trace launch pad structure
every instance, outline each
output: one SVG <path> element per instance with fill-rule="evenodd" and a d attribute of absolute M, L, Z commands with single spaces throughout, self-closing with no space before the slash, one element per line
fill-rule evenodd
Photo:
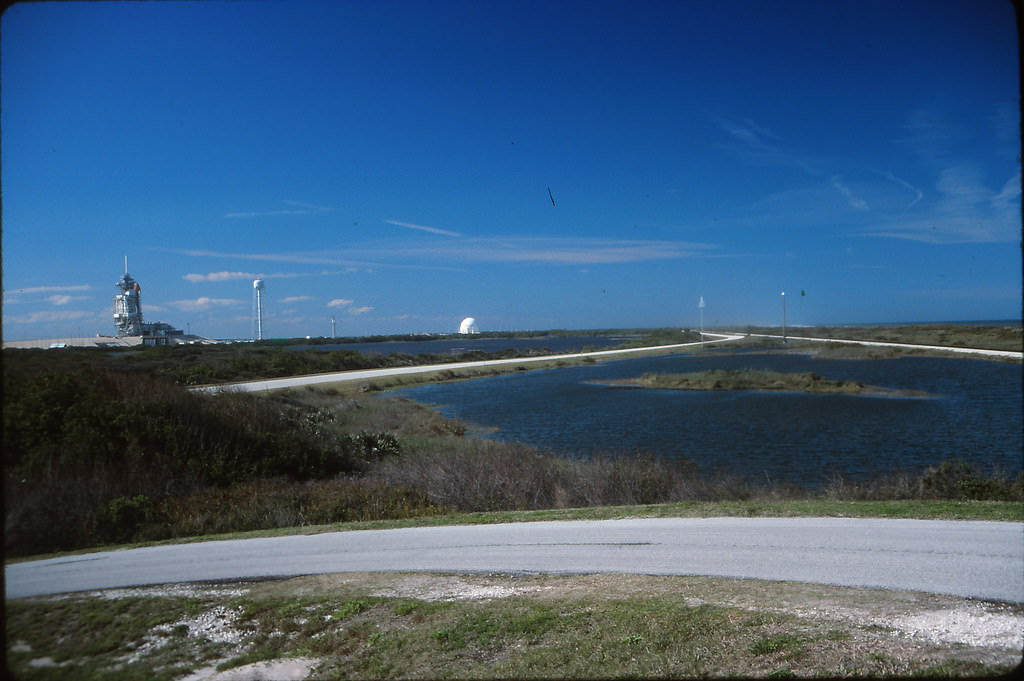
<path fill-rule="evenodd" d="M 143 345 L 165 345 L 172 344 L 172 339 L 186 336 L 183 331 L 163 322 L 145 323 L 143 319 L 140 284 L 129 273 L 125 256 L 125 272 L 116 285 L 120 292 L 114 296 L 114 322 L 118 338 L 133 337 L 141 337 Z"/>
<path fill-rule="evenodd" d="M 189 334 L 164 322 L 144 322 L 140 285 L 128 272 L 126 256 L 124 273 L 115 285 L 119 292 L 113 297 L 113 318 L 116 335 L 110 336 L 99 334 L 93 337 L 73 337 L 3 342 L 3 348 L 47 348 L 52 349 L 70 347 L 120 347 L 193 344 L 210 344 L 218 341 Z"/>

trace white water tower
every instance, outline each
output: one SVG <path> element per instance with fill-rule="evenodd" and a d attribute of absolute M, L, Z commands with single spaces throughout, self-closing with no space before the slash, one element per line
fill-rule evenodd
<path fill-rule="evenodd" d="M 262 340 L 262 292 L 265 285 L 263 279 L 255 279 L 253 282 L 253 287 L 255 292 L 256 314 L 256 325 L 257 329 L 256 340 Z"/>

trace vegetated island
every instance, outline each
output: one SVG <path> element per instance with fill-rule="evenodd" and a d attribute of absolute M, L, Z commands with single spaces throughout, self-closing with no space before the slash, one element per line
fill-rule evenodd
<path fill-rule="evenodd" d="M 842 394 L 883 397 L 906 397 L 927 398 L 936 396 L 920 391 L 889 388 L 863 384 L 857 381 L 828 379 L 812 372 L 786 373 L 754 369 L 732 370 L 715 370 L 681 374 L 667 374 L 647 373 L 637 378 L 590 381 L 595 384 L 615 387 L 684 390 L 725 391 L 732 390 L 781 391 L 794 391 L 811 393 Z"/>

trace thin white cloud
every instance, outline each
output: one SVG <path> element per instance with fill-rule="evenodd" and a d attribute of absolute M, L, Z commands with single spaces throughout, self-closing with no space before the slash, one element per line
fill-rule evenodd
<path fill-rule="evenodd" d="M 383 222 L 390 224 L 416 230 L 453 237 L 459 237 L 463 235 L 460 233 L 448 230 L 427 226 L 420 225 L 387 219 Z"/>
<path fill-rule="evenodd" d="M 995 106 L 992 114 L 988 119 L 994 134 L 999 150 L 1002 156 L 1013 157 L 1020 152 L 1020 112 L 1018 106 L 1003 101 Z"/>
<path fill-rule="evenodd" d="M 353 304 L 353 300 L 339 298 L 333 299 L 327 303 L 326 307 L 342 307 L 347 306 Z"/>
<path fill-rule="evenodd" d="M 255 279 L 257 275 L 250 272 L 241 272 L 222 271 L 203 274 L 193 273 L 185 274 L 182 278 L 192 283 L 198 283 L 219 282 L 243 279 Z"/>
<path fill-rule="evenodd" d="M 232 258 L 246 260 L 295 263 L 300 264 L 312 264 L 342 266 L 365 267 L 384 266 L 377 263 L 365 263 L 319 254 L 293 253 L 230 253 L 201 250 L 182 250 L 182 254 L 194 257 Z"/>
<path fill-rule="evenodd" d="M 949 166 L 940 172 L 935 186 L 940 198 L 926 211 L 919 211 L 909 219 L 873 224 L 864 233 L 870 236 L 896 238 L 931 243 L 991 243 L 1015 241 L 1019 239 L 1020 221 L 1020 173 L 1019 169 L 997 192 L 985 187 L 977 167 L 970 165 Z"/>
<path fill-rule="evenodd" d="M 808 156 L 786 149 L 778 144 L 782 138 L 767 128 L 749 119 L 738 120 L 716 115 L 712 115 L 720 128 L 735 140 L 730 144 L 720 144 L 719 147 L 749 164 L 761 166 L 796 168 L 816 177 L 821 177 L 824 173 L 817 168 L 819 164 L 812 161 Z"/>
<path fill-rule="evenodd" d="M 91 285 L 70 285 L 66 286 L 44 286 L 23 288 L 14 290 L 13 293 L 20 294 L 29 294 L 53 292 L 72 291 L 86 291 L 91 290 Z"/>
<path fill-rule="evenodd" d="M 690 258 L 704 255 L 716 248 L 713 244 L 669 241 L 597 239 L 558 237 L 496 237 L 486 238 L 462 239 L 437 245 L 384 246 L 367 249 L 347 251 L 349 255 L 379 261 L 390 260 L 390 264 L 378 264 L 377 267 L 391 267 L 434 270 L 451 268 L 439 264 L 446 262 L 518 262 L 557 263 L 579 265 L 625 263 Z M 185 251 L 186 255 L 197 256 L 315 263 L 334 262 L 329 251 L 301 254 L 267 254 L 217 253 L 206 251 Z M 425 261 L 429 265 L 411 264 L 411 261 Z M 341 272 L 323 272 L 329 274 L 349 273 L 345 270 Z"/>
<path fill-rule="evenodd" d="M 177 309 L 183 311 L 200 311 L 218 307 L 249 304 L 245 301 L 234 299 L 200 297 L 193 300 L 185 300 L 171 301 L 168 304 Z"/>
<path fill-rule="evenodd" d="M 94 313 L 83 311 L 38 311 L 25 315 L 14 315 L 5 317 L 5 322 L 10 323 L 28 323 L 51 322 L 70 321 L 94 317 Z"/>
<path fill-rule="evenodd" d="M 290 215 L 305 215 L 325 212 L 331 210 L 327 207 L 320 206 L 294 201 L 284 201 L 283 203 L 293 207 L 286 209 L 255 211 L 246 211 L 225 213 L 224 218 L 245 218 Z"/>
<path fill-rule="evenodd" d="M 905 180 L 894 175 L 891 171 L 887 171 L 884 176 L 889 180 L 906 188 L 915 194 L 915 198 L 907 207 L 911 207 L 918 203 L 923 197 L 923 192 Z"/>
<path fill-rule="evenodd" d="M 904 136 L 897 140 L 909 148 L 916 156 L 929 165 L 948 163 L 955 150 L 968 140 L 969 136 L 962 126 L 952 123 L 946 115 L 940 111 L 928 109 L 921 109 L 910 112 L 903 127 Z"/>
<path fill-rule="evenodd" d="M 708 244 L 665 241 L 622 240 L 604 239 L 581 239 L 550 237 L 499 237 L 486 239 L 474 239 L 443 247 L 393 249 L 392 253 L 397 256 L 449 261 L 543 263 L 582 265 L 613 264 L 688 258 L 696 256 L 715 247 Z"/>
<path fill-rule="evenodd" d="M 334 256 L 335 251 L 322 251 L 318 253 L 230 253 L 202 250 L 183 250 L 176 252 L 193 257 L 211 257 L 228 259 L 233 258 L 246 260 L 342 266 L 345 270 L 320 272 L 321 275 L 345 274 L 357 271 L 371 271 L 375 268 L 387 268 L 429 270 L 446 270 L 451 268 L 434 265 L 417 265 L 375 262 L 359 262 L 344 258 Z M 390 257 L 391 250 L 374 251 L 375 256 L 386 258 Z M 287 276 L 305 276 L 300 274 Z"/>
<path fill-rule="evenodd" d="M 837 175 L 833 175 L 830 180 L 831 186 L 842 194 L 846 199 L 849 205 L 856 210 L 865 211 L 869 210 L 868 204 L 862 199 L 855 195 L 851 189 L 846 184 L 841 176 Z"/>
<path fill-rule="evenodd" d="M 347 310 L 348 313 L 354 315 L 361 315 L 371 311 L 374 309 L 372 306 L 363 306 L 361 307 L 354 307 Z"/>
<path fill-rule="evenodd" d="M 73 296 L 61 294 L 54 294 L 46 298 L 46 300 L 55 306 L 62 306 L 74 301 L 87 299 L 87 296 Z"/>
<path fill-rule="evenodd" d="M 202 283 L 219 282 L 237 280 L 252 280 L 258 278 L 266 279 L 283 278 L 292 278 L 305 276 L 297 273 L 274 273 L 268 274 L 248 272 L 230 271 L 221 271 L 204 274 L 190 273 L 182 276 L 182 278 L 192 283 Z"/>
<path fill-rule="evenodd" d="M 312 300 L 312 296 L 289 296 L 291 297 L 286 297 L 280 300 L 283 303 L 291 303 Z"/>

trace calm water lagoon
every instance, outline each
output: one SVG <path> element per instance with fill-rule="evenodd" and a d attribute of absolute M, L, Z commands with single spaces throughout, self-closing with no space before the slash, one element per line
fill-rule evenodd
<path fill-rule="evenodd" d="M 529 443 L 544 450 L 572 456 L 600 454 L 626 456 L 648 453 L 666 457 L 690 459 L 706 471 L 723 470 L 815 487 L 837 472 L 862 481 L 882 472 L 897 470 L 919 471 L 944 460 L 960 458 L 979 465 L 982 471 L 1015 474 L 1023 469 L 1022 365 L 965 359 L 905 358 L 882 360 L 824 360 L 802 355 L 749 353 L 728 354 L 707 353 L 631 359 L 553 370 L 536 371 L 406 389 L 398 393 L 418 402 L 435 405 L 446 416 L 497 429 L 483 436 Z M 813 371 L 825 377 L 887 387 L 922 391 L 938 396 L 930 399 L 742 391 L 706 392 L 616 388 L 590 384 L 586 381 L 635 377 L 647 372 L 681 373 L 711 369 L 759 369 L 788 372 Z"/>

